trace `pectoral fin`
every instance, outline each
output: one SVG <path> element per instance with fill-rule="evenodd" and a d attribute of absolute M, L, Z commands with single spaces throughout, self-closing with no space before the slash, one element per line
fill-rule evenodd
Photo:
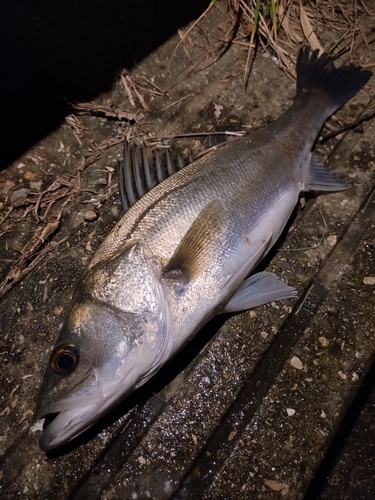
<path fill-rule="evenodd" d="M 186 282 L 194 280 L 207 266 L 210 256 L 218 243 L 218 236 L 224 229 L 224 216 L 219 202 L 212 202 L 203 209 L 188 230 L 164 271 L 164 277 L 168 279 L 180 279 Z"/>
<path fill-rule="evenodd" d="M 344 180 L 339 179 L 325 167 L 316 155 L 312 153 L 311 156 L 310 163 L 305 182 L 305 190 L 330 191 L 339 191 L 347 189 L 350 185 L 350 182 L 344 179 Z"/>
<path fill-rule="evenodd" d="M 222 313 L 229 313 L 241 311 L 253 308 L 269 302 L 294 297 L 297 293 L 295 289 L 289 286 L 278 278 L 275 274 L 268 272 L 260 272 L 244 280 L 235 293 L 221 312 Z"/>

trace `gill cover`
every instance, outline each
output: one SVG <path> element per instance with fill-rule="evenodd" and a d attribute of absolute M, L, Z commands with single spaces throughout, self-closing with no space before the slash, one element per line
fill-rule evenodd
<path fill-rule="evenodd" d="M 46 427 L 40 441 L 40 447 L 46 451 L 69 441 L 85 430 L 135 389 L 149 379 L 169 357 L 172 345 L 169 312 L 158 276 L 158 264 L 141 244 L 135 242 L 125 247 L 114 256 L 97 264 L 86 275 L 81 285 L 74 294 L 71 307 L 51 356 L 39 397 L 36 413 L 36 418 L 53 417 L 52 422 Z"/>

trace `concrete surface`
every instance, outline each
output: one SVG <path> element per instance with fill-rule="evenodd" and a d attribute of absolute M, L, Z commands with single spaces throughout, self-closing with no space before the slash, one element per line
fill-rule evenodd
<path fill-rule="evenodd" d="M 257 127 L 266 124 L 290 105 L 295 91 L 294 83 L 259 50 L 246 96 L 243 92 L 242 73 L 245 54 L 241 45 L 234 44 L 217 60 L 216 55 L 228 18 L 222 1 L 201 23 L 191 42 L 178 50 L 168 69 L 170 59 L 179 37 L 173 37 L 143 61 L 131 74 L 150 90 L 144 95 L 150 111 L 143 108 L 134 91 L 135 107 L 131 105 L 120 82 L 96 99 L 93 104 L 119 108 L 133 118 L 117 121 L 104 116 L 79 116 L 74 130 L 67 122 L 20 157 L 1 174 L 1 211 L 7 215 L 12 194 L 18 204 L 1 224 L 1 278 L 5 277 L 35 233 L 61 216 L 50 241 L 37 248 L 50 250 L 34 269 L 16 284 L 0 303 L 0 498 L 75 499 L 268 499 L 279 498 L 302 499 L 329 449 L 331 442 L 374 360 L 375 338 L 374 309 L 375 301 L 375 175 L 374 124 L 370 121 L 317 147 L 336 173 L 352 178 L 352 186 L 345 192 L 308 197 L 304 210 L 298 208 L 277 247 L 262 266 L 273 271 L 298 290 L 298 298 L 267 305 L 245 313 L 211 321 L 183 351 L 144 386 L 89 431 L 64 448 L 45 454 L 37 447 L 42 426 L 31 421 L 38 390 L 68 302 L 88 260 L 118 218 L 120 206 L 111 171 L 121 153 L 121 140 L 125 134 L 138 137 L 167 136 L 181 133 Z M 374 94 L 373 78 L 365 89 L 337 114 L 341 122 L 352 121 L 370 108 Z M 182 147 L 201 148 L 200 137 L 182 143 Z M 169 96 L 150 94 L 157 88 L 167 90 Z M 48 193 L 63 196 L 53 204 Z M 22 187 L 27 190 L 28 202 L 22 200 Z M 373 60 L 374 53 L 368 50 L 365 60 Z M 50 204 L 45 220 L 41 220 Z"/>

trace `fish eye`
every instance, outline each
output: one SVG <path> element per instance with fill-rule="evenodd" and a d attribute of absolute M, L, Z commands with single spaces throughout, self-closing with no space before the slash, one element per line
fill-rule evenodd
<path fill-rule="evenodd" d="M 52 353 L 50 359 L 50 365 L 52 369 L 55 373 L 61 374 L 68 373 L 72 371 L 77 367 L 79 359 L 79 354 L 76 348 L 73 345 L 68 344 L 62 345 L 56 347 Z"/>

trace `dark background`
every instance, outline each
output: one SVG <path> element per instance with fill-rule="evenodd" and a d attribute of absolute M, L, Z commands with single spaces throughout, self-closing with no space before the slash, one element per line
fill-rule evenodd
<path fill-rule="evenodd" d="M 3 0 L 0 4 L 0 66 L 1 70 L 0 87 L 0 103 L 2 127 L 0 169 L 4 167 L 60 124 L 69 107 L 68 102 L 86 101 L 103 91 L 110 88 L 119 70 L 124 67 L 129 69 L 179 29 L 206 9 L 210 0 L 62 0 L 55 2 L 48 0 L 19 0 L 7 2 Z"/>

